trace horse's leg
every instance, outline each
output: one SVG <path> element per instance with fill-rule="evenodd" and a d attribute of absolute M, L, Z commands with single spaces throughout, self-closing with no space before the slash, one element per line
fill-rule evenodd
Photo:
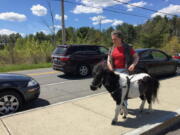
<path fill-rule="evenodd" d="M 150 113 L 151 112 L 153 111 L 152 107 L 152 103 L 150 103 L 148 108 Z"/>
<path fill-rule="evenodd" d="M 140 107 L 140 111 L 142 114 L 142 112 L 144 108 L 145 103 L 146 101 L 145 96 L 141 95 L 143 96 L 140 96 L 140 98 L 142 101 Z"/>
<path fill-rule="evenodd" d="M 126 119 L 128 112 L 127 106 L 122 106 L 122 107 L 124 114 L 123 119 Z"/>
<path fill-rule="evenodd" d="M 146 100 L 142 100 L 140 107 L 140 111 L 142 114 Z"/>
<path fill-rule="evenodd" d="M 127 99 L 125 103 L 124 101 L 123 104 L 121 108 L 120 109 L 120 113 L 122 116 L 125 112 L 124 107 L 128 108 L 127 107 L 126 103 L 127 101 Z"/>
<path fill-rule="evenodd" d="M 112 121 L 112 125 L 116 124 L 118 120 L 118 116 L 120 112 L 120 110 L 122 107 L 122 105 L 116 105 L 115 114 L 115 115 Z"/>
<path fill-rule="evenodd" d="M 120 114 L 123 115 L 124 113 L 123 105 L 124 106 L 123 104 L 122 107 L 120 109 Z"/>
<path fill-rule="evenodd" d="M 148 112 L 152 112 L 153 111 L 152 108 L 152 102 L 150 97 L 149 99 L 147 99 L 149 105 L 148 110 Z"/>

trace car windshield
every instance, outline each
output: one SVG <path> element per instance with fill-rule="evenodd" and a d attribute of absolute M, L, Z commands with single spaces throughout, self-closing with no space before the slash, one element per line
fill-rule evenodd
<path fill-rule="evenodd" d="M 67 47 L 57 47 L 53 52 L 53 54 L 65 54 L 67 49 Z"/>

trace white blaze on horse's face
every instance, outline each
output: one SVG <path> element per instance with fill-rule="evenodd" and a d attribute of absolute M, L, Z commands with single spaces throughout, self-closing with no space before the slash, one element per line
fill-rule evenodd
<path fill-rule="evenodd" d="M 96 90 L 98 89 L 96 88 L 100 88 L 102 84 L 102 78 L 103 80 L 102 75 L 102 73 L 95 73 L 93 76 L 93 80 L 91 85 L 90 86 L 91 90 L 95 91 Z"/>
<path fill-rule="evenodd" d="M 90 86 L 91 90 L 95 91 L 96 90 L 98 89 L 96 88 L 100 88 L 102 84 L 103 78 L 103 70 L 104 72 L 102 64 L 99 65 L 94 67 L 92 74 L 93 76 L 93 80 Z"/>

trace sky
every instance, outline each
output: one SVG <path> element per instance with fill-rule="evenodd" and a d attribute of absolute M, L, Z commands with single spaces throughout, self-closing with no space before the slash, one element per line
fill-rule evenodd
<path fill-rule="evenodd" d="M 147 20 L 152 18 L 158 15 L 171 17 L 174 15 L 180 16 L 180 0 L 64 0 L 65 23 L 65 27 L 72 27 L 76 28 L 85 27 L 92 27 L 96 29 L 106 29 L 110 27 L 115 27 L 123 23 L 127 23 L 136 26 L 140 24 L 144 24 Z M 0 0 L 0 35 L 8 35 L 14 33 L 19 33 L 23 36 L 30 34 L 34 34 L 37 32 L 44 32 L 45 34 L 49 34 L 53 25 L 51 19 L 51 12 L 54 17 L 54 26 L 57 32 L 61 27 L 61 10 L 60 6 L 61 0 Z"/>

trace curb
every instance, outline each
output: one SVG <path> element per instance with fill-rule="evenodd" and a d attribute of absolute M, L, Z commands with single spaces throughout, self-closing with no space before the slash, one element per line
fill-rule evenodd
<path fill-rule="evenodd" d="M 179 109 L 175 111 L 174 112 L 169 114 L 170 115 L 166 115 L 166 116 L 161 118 L 157 121 L 160 121 L 154 124 L 146 125 L 145 125 L 132 131 L 126 133 L 123 135 L 163 135 L 163 132 L 164 134 L 167 130 L 168 132 L 168 129 L 175 125 L 175 124 L 180 123 L 180 109 Z"/>
<path fill-rule="evenodd" d="M 141 134 L 142 135 L 162 135 L 166 133 L 166 131 L 167 131 L 172 127 L 177 124 L 180 123 L 180 115 L 176 116 L 168 120 L 166 120 L 166 121 L 151 129 Z"/>

